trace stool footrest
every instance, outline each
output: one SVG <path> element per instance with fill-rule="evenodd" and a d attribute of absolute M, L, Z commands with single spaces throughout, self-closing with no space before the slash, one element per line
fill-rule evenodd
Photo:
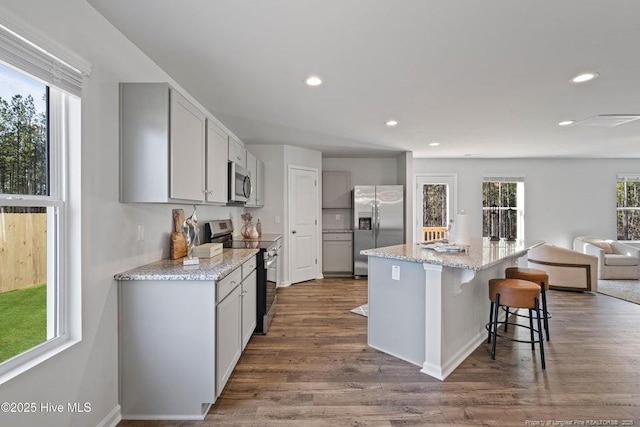
<path fill-rule="evenodd" d="M 516 339 L 507 335 L 499 334 L 500 333 L 494 334 L 491 331 L 491 326 L 488 322 L 485 326 L 485 329 L 490 332 L 494 336 L 507 340 L 515 342 L 525 343 L 529 344 L 534 343 L 540 343 L 540 340 L 522 340 Z M 536 333 L 538 333 L 538 330 L 534 328 L 531 328 L 528 326 L 516 323 L 499 321 L 496 325 L 503 325 L 505 324 L 525 328 L 529 330 L 533 330 Z"/>
<path fill-rule="evenodd" d="M 509 311 L 509 315 L 514 315 L 520 317 L 528 318 L 529 316 L 528 315 L 520 314 L 516 311 L 520 309 L 516 309 L 504 306 L 501 306 L 503 310 L 503 311 L 512 310 L 516 310 L 514 311 Z M 546 314 L 547 314 L 547 318 L 550 319 L 553 317 L 551 313 L 547 311 Z M 544 317 L 544 312 L 545 311 L 541 310 L 543 315 Z M 535 314 L 535 311 L 532 312 Z"/>

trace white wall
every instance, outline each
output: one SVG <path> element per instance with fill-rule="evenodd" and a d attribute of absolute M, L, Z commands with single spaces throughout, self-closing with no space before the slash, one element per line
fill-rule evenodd
<path fill-rule="evenodd" d="M 398 166 L 396 158 L 322 158 L 322 171 L 347 171 L 351 172 L 351 181 L 353 186 L 358 185 L 393 185 L 399 183 L 397 174 Z"/>
<path fill-rule="evenodd" d="M 288 220 L 288 170 L 290 165 L 316 169 L 318 173 L 318 227 L 319 231 L 322 225 L 321 212 L 321 181 L 322 161 L 321 152 L 285 145 L 250 144 L 246 148 L 265 163 L 265 206 L 260 209 L 246 209 L 254 215 L 263 219 L 263 233 L 282 233 L 283 237 L 282 280 L 282 284 L 286 285 L 290 284 L 289 265 L 289 238 L 287 226 Z M 317 254 L 318 258 L 318 274 L 321 275 L 322 256 L 321 245 L 321 235 L 318 234 Z M 282 220 L 280 224 L 275 223 L 276 216 Z"/>
<path fill-rule="evenodd" d="M 109 414 L 118 417 L 117 287 L 112 275 L 146 263 L 161 259 L 169 255 L 169 236 L 172 226 L 171 209 L 181 207 L 190 215 L 192 206 L 125 204 L 118 203 L 118 82 L 123 81 L 166 81 L 179 88 L 169 77 L 100 15 L 85 0 L 61 0 L 54 2 L 46 0 L 0 0 L 2 6 L 12 10 L 26 22 L 62 45 L 88 60 L 92 66 L 92 74 L 87 80 L 82 99 L 82 196 L 81 217 L 82 247 L 82 342 L 0 386 L 0 402 L 89 402 L 92 408 L 91 413 L 75 414 L 5 414 L 0 414 L 0 424 L 9 426 L 96 426 Z M 198 207 L 199 220 L 234 217 L 238 221 L 241 208 Z M 137 223 L 145 226 L 146 241 L 136 242 Z"/>
<path fill-rule="evenodd" d="M 458 209 L 466 211 L 470 215 L 476 237 L 481 234 L 482 212 L 481 186 L 483 174 L 501 173 L 525 174 L 525 240 L 543 240 L 551 244 L 570 248 L 574 237 L 581 235 L 593 235 L 616 239 L 616 174 L 621 173 L 640 173 L 640 161 L 636 159 L 414 159 L 414 173 L 456 173 L 458 177 Z M 415 199 L 410 201 L 415 207 Z"/>
<path fill-rule="evenodd" d="M 413 202 L 415 195 L 414 170 L 412 152 L 406 152 L 397 157 L 397 162 L 398 168 L 397 175 L 397 183 L 405 186 L 404 197 L 405 195 L 405 243 L 413 243 L 414 238 L 413 209 Z"/>

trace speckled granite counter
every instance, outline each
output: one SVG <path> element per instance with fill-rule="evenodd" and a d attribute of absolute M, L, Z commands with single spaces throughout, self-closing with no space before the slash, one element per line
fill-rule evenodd
<path fill-rule="evenodd" d="M 353 230 L 349 229 L 323 229 L 322 232 L 325 233 L 341 233 L 352 234 L 353 232 Z"/>
<path fill-rule="evenodd" d="M 490 242 L 486 239 L 478 239 L 473 241 L 467 253 L 446 253 L 424 248 L 418 244 L 408 244 L 365 250 L 360 253 L 372 257 L 384 258 L 421 263 L 425 263 L 477 271 L 490 267 L 506 259 L 519 257 L 523 255 L 531 248 L 541 244 L 541 242 L 527 243 L 521 241 L 513 242 Z"/>
<path fill-rule="evenodd" d="M 125 272 L 117 274 L 113 277 L 119 281 L 135 281 L 148 280 L 152 281 L 165 280 L 182 280 L 186 281 L 199 280 L 218 280 L 225 277 L 253 256 L 258 253 L 258 249 L 238 249 L 228 250 L 224 249 L 223 254 L 212 258 L 200 258 L 200 264 L 191 266 L 183 266 L 182 259 L 174 260 L 164 260 L 141 266 Z"/>

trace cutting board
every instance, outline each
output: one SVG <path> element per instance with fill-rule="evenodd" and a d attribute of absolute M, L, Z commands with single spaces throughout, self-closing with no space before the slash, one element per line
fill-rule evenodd
<path fill-rule="evenodd" d="M 183 225 L 185 218 L 184 209 L 172 209 L 173 218 L 173 222 L 174 226 L 171 235 L 171 245 L 170 249 L 171 259 L 177 259 L 185 257 L 187 254 L 187 246 L 186 241 L 183 234 Z"/>

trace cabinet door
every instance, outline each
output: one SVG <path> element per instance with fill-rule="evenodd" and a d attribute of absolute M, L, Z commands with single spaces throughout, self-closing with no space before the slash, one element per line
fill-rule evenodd
<path fill-rule="evenodd" d="M 228 169 L 227 165 L 228 153 L 228 135 L 221 128 L 214 124 L 211 120 L 207 120 L 206 168 L 206 201 L 214 203 L 226 204 L 228 200 Z"/>
<path fill-rule="evenodd" d="M 257 307 L 256 270 L 253 270 L 250 274 L 242 283 L 242 347 L 244 350 L 256 327 L 257 311 Z"/>
<path fill-rule="evenodd" d="M 246 151 L 240 142 L 231 136 L 229 136 L 228 155 L 228 160 L 233 162 L 245 168 L 246 168 Z"/>
<path fill-rule="evenodd" d="M 255 156 L 251 153 L 247 151 L 246 154 L 246 167 L 249 172 L 251 179 L 251 192 L 247 202 L 245 206 L 256 206 L 257 179 L 257 160 Z"/>
<path fill-rule="evenodd" d="M 350 172 L 336 171 L 338 172 L 329 171 L 327 172 L 323 172 L 323 208 L 351 208 L 351 190 L 351 176 Z"/>
<path fill-rule="evenodd" d="M 348 273 L 353 271 L 353 250 L 351 241 L 329 241 L 325 240 L 323 243 L 323 272 L 343 272 Z"/>
<path fill-rule="evenodd" d="M 261 160 L 257 160 L 257 181 L 255 185 L 256 189 L 256 204 L 259 208 L 264 206 L 265 177 L 265 169 L 264 164 Z"/>
<path fill-rule="evenodd" d="M 205 188 L 204 182 L 205 136 L 205 115 L 178 93 L 172 89 L 171 94 L 171 109 L 170 130 L 171 134 L 170 143 L 170 198 L 175 199 L 198 201 L 203 201 Z"/>
<path fill-rule="evenodd" d="M 227 382 L 241 354 L 242 346 L 242 339 L 241 330 L 242 316 L 241 285 L 238 285 L 229 295 L 217 305 L 216 322 L 216 393 L 219 396 Z"/>

